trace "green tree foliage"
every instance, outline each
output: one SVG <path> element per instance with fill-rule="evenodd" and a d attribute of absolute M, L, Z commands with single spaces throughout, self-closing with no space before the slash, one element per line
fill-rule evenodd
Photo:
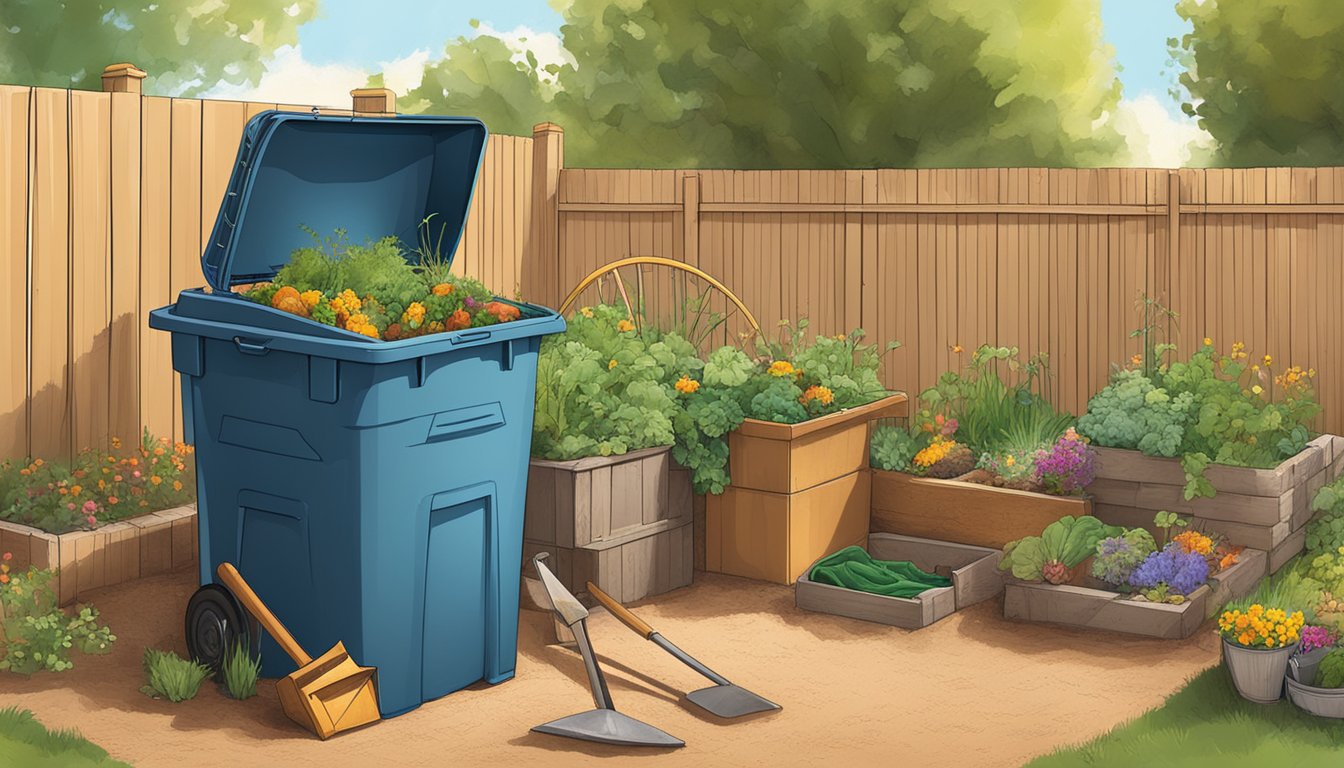
<path fill-rule="evenodd" d="M 1344 4 L 1336 0 L 1221 0 L 1217 1 L 1179 0 L 1176 11 L 1193 24 L 1193 32 L 1170 43 L 1175 58 L 1187 66 L 1179 81 L 1192 99 L 1181 107 L 1220 143 L 1213 161 L 1230 166 L 1281 165 L 1333 165 L 1344 163 L 1344 88 L 1339 73 L 1344 70 Z"/>
<path fill-rule="evenodd" d="M 480 115 L 495 131 L 522 132 L 535 121 L 554 120 L 567 129 L 566 153 L 573 164 L 603 167 L 837 168 L 891 166 L 1094 165 L 1112 162 L 1123 143 L 1109 123 L 1121 93 L 1108 48 L 1102 39 L 1098 0 L 1029 0 L 989 3 L 979 0 L 898 0 L 886 3 L 855 3 L 844 0 L 768 3 L 751 0 L 567 0 L 560 7 L 565 19 L 560 35 L 576 63 L 542 71 L 532 62 L 516 62 L 507 47 L 481 38 L 450 43 L 444 59 L 428 65 L 425 84 L 403 100 L 402 109 Z M 556 93 L 539 78 L 554 74 Z"/>
<path fill-rule="evenodd" d="M 153 3 L 112 0 L 3 0 L 0 4 L 0 83 L 100 90 L 102 69 L 112 63 L 131 62 L 148 72 L 144 92 L 168 95 L 194 95 L 219 83 L 256 83 L 265 70 L 263 60 L 279 47 L 297 43 L 297 28 L 314 17 L 318 0 L 234 0 L 211 2 L 192 0 L 159 0 Z"/>

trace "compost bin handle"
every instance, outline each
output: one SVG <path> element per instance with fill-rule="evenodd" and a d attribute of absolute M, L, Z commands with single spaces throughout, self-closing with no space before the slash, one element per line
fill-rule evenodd
<path fill-rule="evenodd" d="M 598 587 L 593 582 L 588 581 L 586 586 L 590 594 L 620 621 L 645 639 L 649 639 L 655 632 L 655 630 Z"/>
<path fill-rule="evenodd" d="M 242 353 L 252 355 L 265 355 L 269 350 L 267 340 L 251 340 L 237 335 L 233 340 L 238 350 Z"/>
<path fill-rule="evenodd" d="M 241 604 L 276 641 L 285 652 L 301 667 L 308 665 L 312 660 L 278 619 L 265 605 L 246 582 L 231 563 L 221 562 L 216 571 L 221 581 L 231 591 Z"/>

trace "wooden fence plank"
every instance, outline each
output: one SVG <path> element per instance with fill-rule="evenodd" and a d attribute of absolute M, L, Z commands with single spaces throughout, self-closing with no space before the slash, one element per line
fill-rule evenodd
<path fill-rule="evenodd" d="M 29 156 L 32 137 L 29 132 L 31 88 L 0 85 L 0 325 L 0 458 L 28 456 L 29 427 L 28 370 L 28 289 Z"/>
<path fill-rule="evenodd" d="M 58 458 L 72 455 L 69 343 L 70 230 L 73 225 L 70 215 L 69 184 L 69 91 L 43 88 L 34 90 L 32 225 L 31 285 L 30 304 L 34 321 L 29 328 L 31 370 L 29 387 L 30 427 L 30 452 L 36 457 Z"/>
<path fill-rule="evenodd" d="M 168 333 L 150 329 L 147 324 L 148 311 L 167 305 L 174 300 L 171 284 L 171 225 L 173 200 L 171 190 L 171 99 L 145 96 L 141 102 L 140 226 L 138 324 L 141 355 L 139 361 L 139 411 L 142 425 L 158 436 L 174 434 L 176 377 L 171 367 L 170 340 Z"/>
<path fill-rule="evenodd" d="M 202 101 L 187 99 L 173 99 L 171 105 L 171 151 L 170 166 L 171 188 L 169 283 L 171 296 L 176 297 L 181 290 L 203 285 L 199 260 L 201 255 L 202 187 Z M 174 383 L 172 390 L 174 421 L 172 434 L 175 440 L 183 440 L 181 388 Z"/>
<path fill-rule="evenodd" d="M 139 387 L 140 365 L 140 329 L 148 319 L 140 307 L 141 154 L 141 98 L 138 94 L 115 92 L 110 94 L 111 106 L 110 231 L 110 369 L 108 429 L 111 435 L 130 440 L 138 435 L 142 426 Z"/>
<path fill-rule="evenodd" d="M 109 219 L 111 100 L 110 93 L 74 91 L 70 93 L 70 163 L 71 275 L 68 299 L 70 318 L 69 341 L 73 405 L 73 450 L 100 447 L 108 434 L 110 358 L 110 278 Z"/>

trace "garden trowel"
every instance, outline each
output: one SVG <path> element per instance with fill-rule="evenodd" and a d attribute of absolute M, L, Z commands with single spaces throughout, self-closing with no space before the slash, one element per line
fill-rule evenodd
<path fill-rule="evenodd" d="M 685 664 L 716 684 L 685 694 L 688 701 L 721 718 L 734 718 L 757 713 L 782 709 L 779 705 L 730 682 L 679 648 L 590 581 L 586 584 L 590 594 L 631 630 L 654 643 Z"/>
<path fill-rule="evenodd" d="M 659 729 L 616 711 L 612 703 L 607 684 L 590 643 L 586 630 L 587 609 L 565 588 L 543 563 L 547 556 L 545 552 L 533 557 L 533 563 L 555 613 L 573 633 L 585 665 L 596 709 L 569 716 L 534 727 L 532 731 L 591 741 L 628 746 L 683 747 L 684 742 Z"/>

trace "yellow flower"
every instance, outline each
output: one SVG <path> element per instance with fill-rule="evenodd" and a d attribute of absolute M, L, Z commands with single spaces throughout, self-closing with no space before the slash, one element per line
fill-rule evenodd
<path fill-rule="evenodd" d="M 955 354 L 962 354 L 964 350 L 961 345 L 957 344 L 952 346 L 952 352 Z"/>
<path fill-rule="evenodd" d="M 591 307 L 584 307 L 580 309 L 580 314 L 587 318 L 591 318 L 594 317 L 594 313 Z"/>
<path fill-rule="evenodd" d="M 319 304 L 323 298 L 322 292 L 317 290 L 309 290 L 300 294 L 300 298 L 307 309 L 311 310 Z"/>
<path fill-rule="evenodd" d="M 1136 353 L 1132 356 L 1130 361 L 1132 366 L 1137 366 L 1142 365 L 1143 359 L 1141 354 Z"/>
<path fill-rule="evenodd" d="M 1259 364 L 1252 364 L 1251 369 L 1253 371 L 1259 372 L 1260 368 Z"/>
<path fill-rule="evenodd" d="M 950 451 L 956 446 L 956 441 L 944 440 L 941 436 L 937 436 L 930 445 L 923 449 L 914 456 L 913 463 L 917 466 L 926 468 L 931 466 L 947 456 Z"/>
<path fill-rule="evenodd" d="M 412 302 L 403 313 L 401 319 L 402 323 L 408 325 L 413 328 L 418 328 L 424 320 L 426 312 L 425 306 L 419 302 Z M 365 322 L 368 322 L 367 317 L 365 317 Z"/>
<path fill-rule="evenodd" d="M 1259 395 L 1263 392 L 1263 389 L 1259 384 L 1252 386 L 1251 390 L 1254 394 Z"/>
<path fill-rule="evenodd" d="M 768 373 L 773 376 L 780 377 L 790 376 L 795 374 L 795 370 L 793 366 L 790 362 L 781 360 L 772 362 L 768 369 Z"/>
<path fill-rule="evenodd" d="M 1263 357 L 1263 362 L 1265 366 L 1270 366 L 1272 363 L 1272 357 L 1268 354 Z"/>
<path fill-rule="evenodd" d="M 689 378 L 688 376 L 682 375 L 674 385 L 676 390 L 684 394 L 688 394 L 695 393 L 700 387 L 700 382 Z"/>
<path fill-rule="evenodd" d="M 611 359 L 608 364 L 608 369 L 611 370 L 617 367 L 618 363 L 616 359 Z"/>
<path fill-rule="evenodd" d="M 617 324 L 617 328 L 618 332 L 628 332 L 635 329 L 635 325 L 627 319 L 622 319 Z"/>
<path fill-rule="evenodd" d="M 1204 337 L 1203 342 L 1204 346 L 1209 347 L 1213 346 L 1213 340 L 1209 337 Z"/>
<path fill-rule="evenodd" d="M 337 296 L 342 302 L 346 309 L 351 312 L 357 311 L 362 308 L 362 303 L 353 290 L 347 289 Z"/>
<path fill-rule="evenodd" d="M 1016 461 L 1014 456 L 1010 454 L 1005 459 L 1005 465 L 1009 467 L 1015 466 Z"/>
<path fill-rule="evenodd" d="M 833 401 L 833 392 L 829 388 L 819 385 L 815 385 L 808 388 L 800 399 L 803 405 L 815 400 L 823 405 L 830 405 Z"/>

